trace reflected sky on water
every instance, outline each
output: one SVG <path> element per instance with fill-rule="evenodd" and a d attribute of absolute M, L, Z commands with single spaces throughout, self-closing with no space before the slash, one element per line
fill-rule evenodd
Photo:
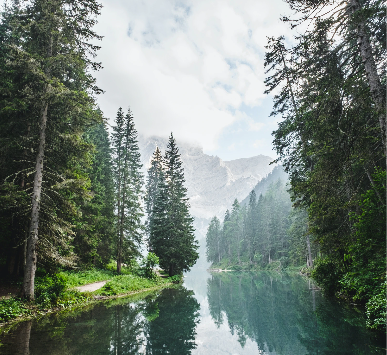
<path fill-rule="evenodd" d="M 95 305 L 73 312 L 48 316 L 37 320 L 22 323 L 0 338 L 0 354 L 176 354 L 180 355 L 189 354 L 250 354 L 331 355 L 340 354 L 357 355 L 384 354 L 384 340 L 377 341 L 372 333 L 365 331 L 365 321 L 361 311 L 357 311 L 327 299 L 307 280 L 300 276 L 275 273 L 218 273 L 211 275 L 202 268 L 197 268 L 187 274 L 183 286 L 148 294 L 145 299 L 123 298 Z"/>

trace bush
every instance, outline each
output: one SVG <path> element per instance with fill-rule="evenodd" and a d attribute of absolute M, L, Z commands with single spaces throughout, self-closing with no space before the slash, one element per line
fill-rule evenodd
<path fill-rule="evenodd" d="M 340 276 L 337 268 L 334 262 L 328 258 L 318 259 L 315 262 L 314 268 L 311 274 L 312 278 L 316 281 L 318 285 L 322 287 L 324 291 L 327 295 L 332 296 L 338 291 L 338 287 L 340 286 L 339 282 Z"/>
<path fill-rule="evenodd" d="M 169 276 L 168 281 L 176 284 L 177 284 L 182 282 L 183 280 L 183 276 L 181 275 L 175 275 L 170 277 Z"/>
<path fill-rule="evenodd" d="M 386 288 L 387 284 L 385 281 L 379 293 L 370 298 L 366 305 L 367 325 L 368 328 L 376 330 L 384 330 L 386 327 L 386 309 L 387 305 L 386 296 Z"/>
<path fill-rule="evenodd" d="M 146 258 L 143 258 L 141 268 L 143 270 L 144 274 L 144 276 L 148 278 L 153 279 L 157 278 L 157 275 L 153 272 L 153 268 L 159 263 L 159 258 L 154 253 L 150 252 L 149 252 Z"/>
<path fill-rule="evenodd" d="M 48 276 L 36 278 L 35 291 L 36 302 L 44 306 L 50 306 L 51 304 L 55 304 L 65 290 L 67 286 L 65 275 L 57 274 L 58 275 Z"/>

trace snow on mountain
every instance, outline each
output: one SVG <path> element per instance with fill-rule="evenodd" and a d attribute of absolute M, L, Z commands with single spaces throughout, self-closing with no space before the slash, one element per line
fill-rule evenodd
<path fill-rule="evenodd" d="M 207 226 L 202 220 L 208 220 L 216 215 L 222 220 L 227 207 L 229 209 L 236 197 L 239 201 L 245 198 L 261 179 L 270 173 L 275 166 L 269 164 L 272 160 L 269 156 L 259 155 L 254 157 L 238 159 L 230 161 L 223 161 L 218 157 L 204 154 L 202 148 L 188 143 L 177 141 L 183 164 L 187 188 L 191 206 L 191 212 L 197 221 L 201 221 L 204 234 Z M 147 170 L 153 153 L 157 146 L 164 153 L 167 146 L 167 139 L 153 136 L 146 138 L 140 135 L 139 140 L 139 144 L 144 170 Z"/>

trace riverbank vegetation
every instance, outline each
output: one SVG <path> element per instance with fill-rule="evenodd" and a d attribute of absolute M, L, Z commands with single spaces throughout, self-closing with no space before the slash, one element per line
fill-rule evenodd
<path fill-rule="evenodd" d="M 160 280 L 151 270 L 159 262 L 176 281 L 183 270 L 189 270 L 198 257 L 186 192 L 178 147 L 172 135 L 163 162 L 162 170 L 164 175 L 162 194 L 154 191 L 154 196 L 164 207 L 156 204 L 160 215 L 148 206 L 147 212 L 157 219 L 157 230 L 149 229 L 151 243 L 146 240 L 143 209 L 145 194 L 144 181 L 133 112 L 119 108 L 110 136 L 107 121 L 97 105 L 97 96 L 103 92 L 97 87 L 92 72 L 101 69 L 101 63 L 93 61 L 99 48 L 95 43 L 102 38 L 92 30 L 100 13 L 101 5 L 94 0 L 76 1 L 56 1 L 36 0 L 5 4 L 0 23 L 0 257 L 1 284 L 15 284 L 23 300 L 35 302 L 36 307 L 46 307 L 82 302 L 89 296 L 75 292 L 71 287 L 100 280 L 110 280 L 100 292 L 111 296 L 156 285 Z M 15 299 L 2 302 L 4 316 L 9 308 L 9 318 L 24 309 L 21 301 Z M 140 266 L 141 252 L 148 249 L 150 253 Z M 184 253 L 173 254 L 172 249 L 184 249 Z M 129 267 L 130 273 L 126 274 L 125 265 Z M 174 237 L 168 238 L 169 229 Z M 113 262 L 117 270 L 110 269 Z M 157 247 L 156 239 L 162 247 Z"/>
<path fill-rule="evenodd" d="M 256 218 L 265 213 L 268 221 L 274 220 L 273 214 L 283 215 L 281 227 L 262 223 L 255 232 L 261 243 L 253 254 L 249 254 L 249 215 L 254 209 L 254 202 L 241 214 L 236 203 L 231 213 L 232 228 L 227 213 L 221 229 L 219 221 L 213 219 L 209 231 L 209 260 L 217 262 L 212 241 L 217 233 L 227 239 L 228 229 L 238 227 L 242 234 L 236 239 L 231 264 L 239 265 L 243 262 L 238 251 L 245 248 L 244 258 L 253 264 L 279 262 L 285 257 L 289 263 L 303 264 L 305 259 L 312 276 L 327 294 L 344 298 L 364 306 L 368 317 L 368 328 L 385 330 L 386 307 L 386 80 L 385 4 L 380 1 L 357 1 L 339 2 L 286 0 L 295 13 L 293 18 L 283 18 L 296 32 L 293 38 L 269 38 L 265 60 L 267 93 L 275 93 L 272 116 L 283 116 L 278 128 L 273 133 L 273 143 L 278 155 L 276 162 L 281 162 L 289 177 L 289 191 L 293 206 L 291 215 L 281 214 L 288 202 L 276 206 L 269 203 L 260 205 Z M 278 237 L 269 242 L 265 228 L 269 228 Z M 282 227 L 282 231 L 278 234 L 277 229 Z"/>
<path fill-rule="evenodd" d="M 33 302 L 27 302 L 18 296 L 14 296 L 9 298 L 0 298 L 0 325 L 16 318 L 35 317 L 44 314 L 75 307 L 82 307 L 96 300 L 131 294 L 134 292 L 142 292 L 152 289 L 168 286 L 180 281 L 173 277 L 168 277 L 163 275 L 157 274 L 153 271 L 148 270 L 145 263 L 142 267 L 138 265 L 134 265 L 131 267 L 122 267 L 120 275 L 115 271 L 116 265 L 111 265 L 110 269 L 98 270 L 97 269 L 82 271 L 62 271 L 53 275 L 48 275 L 39 269 L 36 278 L 35 299 Z M 96 282 L 98 281 L 107 281 L 104 285 L 95 291 L 89 291 L 81 292 L 76 287 Z"/>

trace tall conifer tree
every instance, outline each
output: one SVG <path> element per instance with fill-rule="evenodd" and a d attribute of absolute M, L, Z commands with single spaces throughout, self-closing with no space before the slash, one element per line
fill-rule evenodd
<path fill-rule="evenodd" d="M 121 266 L 124 261 L 128 261 L 132 258 L 139 255 L 139 249 L 142 237 L 143 226 L 141 223 L 141 218 L 143 214 L 141 203 L 143 180 L 142 174 L 140 170 L 142 166 L 140 160 L 140 156 L 137 139 L 137 132 L 134 126 L 133 117 L 130 109 L 124 118 L 122 108 L 119 108 L 116 119 L 116 126 L 113 127 L 113 139 L 115 178 L 117 202 L 117 268 L 117 272 L 121 273 Z"/>
<path fill-rule="evenodd" d="M 82 211 L 82 218 L 77 224 L 76 235 L 74 239 L 75 251 L 83 264 L 92 264 L 100 266 L 108 263 L 113 255 L 114 219 L 114 207 L 115 201 L 112 159 L 110 142 L 108 133 L 104 123 L 100 123 L 90 129 L 87 133 L 87 138 L 95 147 L 92 160 L 92 166 L 88 171 L 88 175 L 90 179 L 90 188 L 92 195 L 92 199 L 86 201 L 81 205 Z"/>
<path fill-rule="evenodd" d="M 151 165 L 148 171 L 146 188 L 145 207 L 147 215 L 146 228 L 148 236 L 150 238 L 150 231 L 152 230 L 153 216 L 153 212 L 159 190 L 159 185 L 162 183 L 160 179 L 164 179 L 163 170 L 163 160 L 162 153 L 157 146 L 151 160 Z M 150 239 L 149 238 L 148 244 L 149 250 L 152 243 Z"/>
<path fill-rule="evenodd" d="M 165 155 L 165 184 L 163 178 L 160 179 L 159 189 L 154 206 L 153 223 L 151 231 L 152 249 L 160 259 L 160 266 L 169 272 L 170 276 L 189 270 L 194 264 L 198 258 L 197 248 L 198 244 L 194 236 L 193 219 L 190 215 L 189 210 L 189 204 L 187 196 L 187 190 L 184 185 L 185 181 L 184 176 L 184 172 L 178 148 L 175 139 L 171 133 Z"/>
<path fill-rule="evenodd" d="M 13 194 L 8 192 L 16 188 L 14 181 L 29 197 L 29 203 L 23 201 L 23 207 L 18 216 L 23 215 L 24 224 L 18 230 L 20 242 L 26 241 L 23 294 L 26 298 L 34 299 L 35 272 L 38 261 L 49 260 L 69 265 L 69 244 L 73 231 L 72 220 L 77 213 L 76 205 L 78 201 L 88 197 L 86 168 L 91 148 L 81 136 L 93 120 L 98 120 L 98 116 L 93 114 L 94 102 L 92 95 L 101 91 L 95 86 L 95 80 L 89 73 L 90 69 L 97 69 L 101 66 L 91 60 L 98 47 L 88 42 L 99 37 L 91 30 L 96 21 L 95 16 L 99 14 L 100 6 L 95 0 L 76 1 L 54 0 L 34 0 L 21 4 L 16 1 L 7 22 L 7 43 L 1 46 L 2 57 L 1 64 L 1 124 L 3 132 L 9 132 L 18 126 L 24 129 L 15 132 L 6 144 L 18 158 L 12 161 L 12 179 L 1 183 L 6 190 L 5 197 Z"/>

